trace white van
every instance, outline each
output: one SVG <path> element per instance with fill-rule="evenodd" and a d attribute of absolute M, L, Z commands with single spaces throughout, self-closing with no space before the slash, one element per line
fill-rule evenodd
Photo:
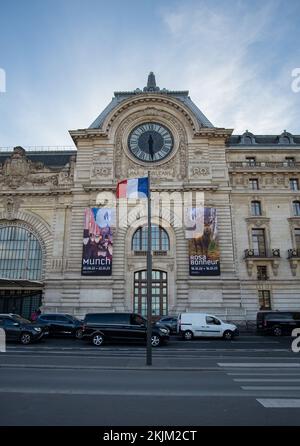
<path fill-rule="evenodd" d="M 187 340 L 191 340 L 195 337 L 216 337 L 223 338 L 227 340 L 231 340 L 232 339 L 239 334 L 237 328 L 234 324 L 230 324 L 223 321 L 217 317 L 213 315 L 204 313 L 182 313 L 178 315 L 177 332 L 182 335 L 183 339 Z"/>

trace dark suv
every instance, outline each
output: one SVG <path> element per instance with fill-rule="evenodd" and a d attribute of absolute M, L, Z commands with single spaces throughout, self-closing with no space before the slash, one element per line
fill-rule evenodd
<path fill-rule="evenodd" d="M 53 314 L 49 313 L 44 313 L 39 316 L 37 320 L 39 324 L 46 325 L 49 327 L 49 334 L 53 336 L 72 336 L 78 339 L 82 338 L 82 328 L 83 322 L 71 315 L 58 313 Z"/>
<path fill-rule="evenodd" d="M 35 341 L 39 340 L 43 337 L 48 335 L 49 331 L 47 326 L 43 327 L 38 324 L 30 322 L 30 321 L 18 315 L 14 314 L 0 314 L 0 328 L 4 329 L 6 336 L 6 341 L 16 341 L 20 342 L 25 345 Z"/>
<path fill-rule="evenodd" d="M 169 329 L 170 334 L 177 334 L 177 321 L 178 321 L 177 317 L 169 316 L 164 316 L 155 323 L 155 325 L 161 327 L 165 327 Z"/>
<path fill-rule="evenodd" d="M 264 334 L 272 334 L 276 336 L 287 335 L 291 335 L 293 328 L 300 328 L 300 311 L 261 311 L 257 313 L 257 332 Z"/>
<path fill-rule="evenodd" d="M 83 328 L 83 340 L 89 340 L 94 346 L 101 346 L 105 341 L 128 342 L 146 342 L 147 326 L 147 321 L 141 316 L 135 313 L 90 313 L 85 316 Z M 151 343 L 153 347 L 157 347 L 169 339 L 169 329 L 157 327 L 153 324 L 152 331 Z"/>

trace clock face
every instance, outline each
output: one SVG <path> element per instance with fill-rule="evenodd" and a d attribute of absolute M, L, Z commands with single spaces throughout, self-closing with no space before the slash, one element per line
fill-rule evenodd
<path fill-rule="evenodd" d="M 128 145 L 131 152 L 137 159 L 146 162 L 152 162 L 159 161 L 167 157 L 172 150 L 173 146 L 173 138 L 171 132 L 164 126 L 160 124 L 151 122 L 152 123 L 145 123 L 134 128 L 130 134 L 128 140 Z"/>

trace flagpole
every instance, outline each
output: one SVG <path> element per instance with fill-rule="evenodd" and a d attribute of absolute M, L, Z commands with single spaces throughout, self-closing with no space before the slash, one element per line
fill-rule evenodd
<path fill-rule="evenodd" d="M 148 171 L 148 238 L 147 261 L 147 354 L 146 365 L 152 365 L 152 347 L 151 343 L 152 331 L 152 242 L 151 219 L 151 190 L 150 175 L 150 171 Z"/>

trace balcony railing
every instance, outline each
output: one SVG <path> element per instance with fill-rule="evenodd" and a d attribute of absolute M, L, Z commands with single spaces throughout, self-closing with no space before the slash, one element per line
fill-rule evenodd
<path fill-rule="evenodd" d="M 288 259 L 295 258 L 300 258 L 300 248 L 296 248 L 298 249 L 289 249 L 288 252 Z"/>
<path fill-rule="evenodd" d="M 152 251 L 153 256 L 166 256 L 168 255 L 168 251 L 154 250 L 156 251 Z M 138 251 L 134 251 L 134 255 L 137 256 L 145 256 L 147 255 L 147 251 L 144 251 L 140 250 Z"/>
<path fill-rule="evenodd" d="M 265 273 L 258 273 L 257 276 L 257 280 L 262 281 L 267 281 L 269 278 L 267 274 Z"/>
<path fill-rule="evenodd" d="M 24 148 L 26 152 L 48 152 L 75 151 L 78 149 L 74 146 L 25 146 L 22 148 Z M 5 152 L 3 153 L 13 152 L 14 148 L 13 146 L 9 146 L 5 147 L 0 147 L 0 153 Z"/>
<path fill-rule="evenodd" d="M 260 169 L 266 168 L 270 169 L 283 168 L 293 168 L 300 169 L 300 162 L 293 162 L 287 161 L 279 162 L 273 161 L 259 162 L 255 162 L 240 161 L 236 162 L 229 162 L 229 167 L 231 168 L 244 169 L 242 168 L 251 169 L 261 168 Z"/>
<path fill-rule="evenodd" d="M 276 249 L 278 248 L 275 249 L 260 251 L 253 249 L 247 249 L 244 251 L 245 255 L 245 259 L 252 258 L 271 258 L 269 259 L 275 258 L 279 258 L 280 256 L 280 249 Z"/>

